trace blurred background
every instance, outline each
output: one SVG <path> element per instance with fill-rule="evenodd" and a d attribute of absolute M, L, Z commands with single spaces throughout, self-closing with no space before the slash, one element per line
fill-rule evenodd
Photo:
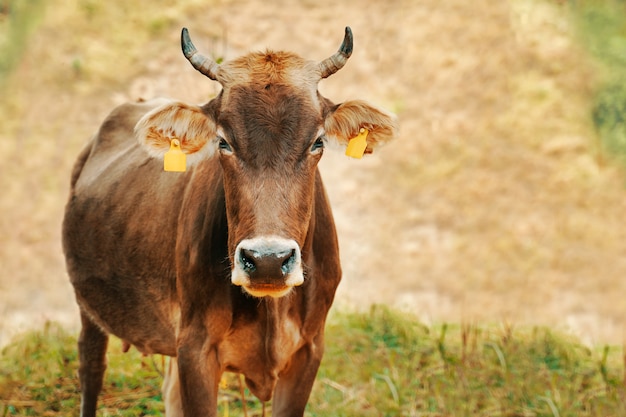
<path fill-rule="evenodd" d="M 626 230 L 624 216 L 626 205 L 626 6 L 624 1 L 488 0 L 344 0 L 277 0 L 136 0 L 0 0 L 0 323 L 0 346 L 17 333 L 52 320 L 76 328 L 79 316 L 65 270 L 59 235 L 71 168 L 76 156 L 110 110 L 125 101 L 162 95 L 198 104 L 210 100 L 220 86 L 193 70 L 179 50 L 180 29 L 186 26 L 200 51 L 224 61 L 253 50 L 286 49 L 316 61 L 335 53 L 342 40 L 344 26 L 351 25 L 355 36 L 354 53 L 344 69 L 319 84 L 321 93 L 336 102 L 360 98 L 399 114 L 401 138 L 360 162 L 328 150 L 320 164 L 337 221 L 344 271 L 335 309 L 362 309 L 373 303 L 384 303 L 411 312 L 425 322 L 544 324 L 571 331 L 588 343 L 623 343 L 626 313 Z"/>

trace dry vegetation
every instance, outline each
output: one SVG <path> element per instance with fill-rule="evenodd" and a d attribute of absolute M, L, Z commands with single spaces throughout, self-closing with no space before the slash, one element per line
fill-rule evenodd
<path fill-rule="evenodd" d="M 362 306 L 375 302 L 405 306 L 425 320 L 541 323 L 571 329 L 589 341 L 621 342 L 626 305 L 621 301 L 626 290 L 626 228 L 622 227 L 626 198 L 623 172 L 601 155 L 590 117 L 590 101 L 596 78 L 592 62 L 577 43 L 565 3 L 546 0 L 475 1 L 453 0 L 328 1 L 245 1 L 241 0 L 135 1 L 60 0 L 47 2 L 38 26 L 5 83 L 0 104 L 1 175 L 0 222 L 0 345 L 15 331 L 39 325 L 49 318 L 73 326 L 77 316 L 60 249 L 60 225 L 70 169 L 76 154 L 112 106 L 128 99 L 164 95 L 194 102 L 207 101 L 218 88 L 189 67 L 178 48 L 180 27 L 188 26 L 197 45 L 219 58 L 232 58 L 251 49 L 279 48 L 292 50 L 312 59 L 322 59 L 337 49 L 345 24 L 353 27 L 356 51 L 344 69 L 320 85 L 322 92 L 336 101 L 362 97 L 400 114 L 402 137 L 379 154 L 358 162 L 327 152 L 322 167 L 338 223 L 345 275 L 337 305 Z"/>

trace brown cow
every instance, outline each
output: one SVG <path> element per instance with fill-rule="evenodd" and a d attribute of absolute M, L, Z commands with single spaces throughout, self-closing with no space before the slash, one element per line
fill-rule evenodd
<path fill-rule="evenodd" d="M 363 127 L 369 130 L 366 153 L 395 136 L 395 117 L 361 101 L 350 101 L 337 105 L 318 94 L 317 83 L 343 67 L 352 52 L 352 33 L 348 27 L 339 52 L 317 64 L 286 52 L 253 53 L 220 65 L 197 52 L 184 28 L 182 34 L 182 51 L 195 68 L 224 87 L 219 95 L 201 107 L 163 99 L 122 105 L 113 111 L 79 157 L 71 177 L 71 191 L 63 226 L 63 241 L 68 271 L 80 309 L 82 326 L 79 342 L 81 401 L 81 417 L 94 416 L 105 369 L 108 334 L 113 334 L 147 354 L 164 354 L 173 358 L 163 384 L 167 415 L 216 416 L 218 384 L 224 371 L 242 373 L 250 390 L 262 401 L 273 399 L 273 416 L 302 416 L 323 354 L 324 323 L 341 276 L 337 241 L 333 218 L 317 166 L 327 143 L 345 146 Z M 175 137 L 188 157 L 186 173 L 164 172 L 161 160 Z"/>

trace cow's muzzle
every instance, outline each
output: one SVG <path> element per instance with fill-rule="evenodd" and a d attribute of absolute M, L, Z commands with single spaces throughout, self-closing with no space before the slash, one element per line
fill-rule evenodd
<path fill-rule="evenodd" d="M 254 296 L 259 297 L 269 296 L 277 298 L 288 294 L 294 286 L 301 285 L 304 281 L 304 277 L 301 259 L 301 252 L 298 244 L 294 240 L 271 236 L 242 240 L 238 245 L 235 252 L 231 279 L 233 284 L 243 287 L 245 291 Z"/>

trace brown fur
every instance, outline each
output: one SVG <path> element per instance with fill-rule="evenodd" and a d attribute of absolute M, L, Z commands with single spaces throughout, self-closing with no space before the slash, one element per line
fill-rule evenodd
<path fill-rule="evenodd" d="M 264 52 L 252 53 L 224 64 L 220 73 L 220 82 L 226 87 L 231 87 L 235 85 L 257 85 L 264 86 L 268 84 L 280 84 L 304 86 L 315 89 L 319 79 L 319 75 L 315 69 L 315 63 L 288 52 L 276 52 L 269 50 Z"/>
<path fill-rule="evenodd" d="M 243 373 L 252 392 L 264 401 L 273 398 L 274 416 L 302 416 L 323 354 L 324 324 L 341 276 L 335 225 L 317 166 L 323 151 L 311 148 L 324 126 L 328 136 L 343 144 L 363 125 L 371 130 L 371 147 L 391 139 L 395 132 L 394 118 L 360 101 L 336 106 L 316 92 L 319 70 L 309 62 L 289 53 L 251 54 L 219 68 L 224 91 L 202 108 L 164 100 L 124 105 L 112 112 L 77 162 L 72 175 L 72 186 L 63 224 L 63 244 L 69 274 L 81 312 L 83 327 L 79 341 L 82 417 L 95 416 L 96 400 L 102 383 L 108 334 L 114 334 L 145 353 L 158 353 L 175 357 L 164 386 L 168 415 L 216 416 L 218 382 L 225 371 Z M 281 298 L 252 298 L 228 280 L 237 242 L 259 236 L 280 236 L 298 243 L 305 271 L 305 282 Z M 183 151 L 195 156 L 185 174 L 163 172 L 160 158 L 150 158 L 164 154 L 174 136 L 181 140 Z M 228 142 L 232 150 L 217 152 L 218 133 Z"/>

